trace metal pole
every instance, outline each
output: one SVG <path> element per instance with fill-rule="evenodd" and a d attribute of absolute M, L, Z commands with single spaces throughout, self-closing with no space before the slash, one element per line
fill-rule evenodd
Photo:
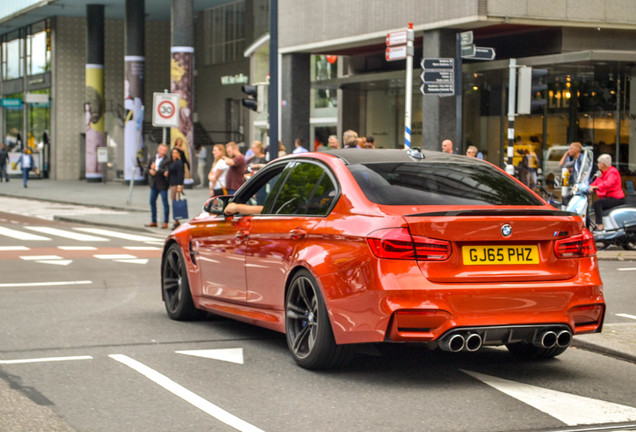
<path fill-rule="evenodd" d="M 413 42 L 414 38 L 413 23 L 409 23 L 407 31 L 407 46 L 406 69 L 405 103 L 405 135 L 404 148 L 408 150 L 411 146 L 411 120 L 412 98 L 413 65 L 414 44 Z"/>
<path fill-rule="evenodd" d="M 278 101 L 279 75 L 278 65 L 279 60 L 278 45 L 278 0 L 270 0 L 270 42 L 269 61 L 270 75 L 268 99 L 269 129 L 269 149 L 270 161 L 276 159 L 278 155 L 279 127 L 279 105 Z"/>
<path fill-rule="evenodd" d="M 459 150 L 460 154 L 464 154 L 463 148 L 462 123 L 462 119 L 463 113 L 462 109 L 463 103 L 463 79 L 462 68 L 461 45 L 461 34 L 457 32 L 456 37 L 455 74 L 456 114 L 456 146 Z"/>
<path fill-rule="evenodd" d="M 508 128 L 507 135 L 508 139 L 507 156 L 507 162 L 505 168 L 506 172 L 511 175 L 514 175 L 514 167 L 513 163 L 514 149 L 514 137 L 515 131 L 514 127 L 516 99 L 516 59 L 512 57 L 509 61 L 509 75 L 508 98 Z"/>

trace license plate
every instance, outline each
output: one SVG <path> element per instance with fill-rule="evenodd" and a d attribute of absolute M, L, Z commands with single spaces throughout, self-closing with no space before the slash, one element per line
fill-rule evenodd
<path fill-rule="evenodd" d="M 519 264 L 539 264 L 538 246 L 534 245 L 508 245 L 506 246 L 462 246 L 462 252 L 464 265 L 493 265 L 502 264 L 506 265 Z"/>

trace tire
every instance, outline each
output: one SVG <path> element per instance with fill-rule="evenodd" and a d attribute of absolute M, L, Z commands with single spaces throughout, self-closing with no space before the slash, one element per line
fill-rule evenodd
<path fill-rule="evenodd" d="M 168 316 L 174 320 L 193 320 L 201 318 L 206 313 L 195 308 L 190 291 L 186 268 L 183 255 L 178 244 L 174 243 L 169 246 L 162 264 L 162 292 L 164 303 Z"/>
<path fill-rule="evenodd" d="M 317 284 L 309 272 L 302 270 L 295 275 L 291 282 L 286 296 L 285 305 L 286 337 L 289 350 L 297 364 L 306 369 L 327 369 L 342 366 L 350 359 L 351 345 L 340 345 L 336 344 L 323 297 Z"/>
<path fill-rule="evenodd" d="M 622 246 L 625 250 L 636 250 L 636 233 L 631 232 L 627 234 L 623 243 Z"/>
<path fill-rule="evenodd" d="M 543 360 L 555 357 L 565 352 L 568 347 L 563 347 L 555 346 L 551 348 L 541 348 L 525 342 L 520 342 L 506 345 L 507 349 L 515 356 L 521 358 L 531 360 Z"/>

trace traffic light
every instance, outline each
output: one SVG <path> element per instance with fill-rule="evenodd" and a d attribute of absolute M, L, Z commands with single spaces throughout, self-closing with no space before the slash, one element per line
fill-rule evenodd
<path fill-rule="evenodd" d="M 526 66 L 520 66 L 518 72 L 517 114 L 529 114 L 540 108 L 547 103 L 545 92 L 547 90 L 546 77 L 548 73 L 547 69 L 538 69 Z"/>
<path fill-rule="evenodd" d="M 259 113 L 263 111 L 264 106 L 265 94 L 265 85 L 261 84 L 257 84 L 255 85 L 243 85 L 241 88 L 242 92 L 246 94 L 248 97 L 242 99 L 242 105 L 250 109 Z"/>

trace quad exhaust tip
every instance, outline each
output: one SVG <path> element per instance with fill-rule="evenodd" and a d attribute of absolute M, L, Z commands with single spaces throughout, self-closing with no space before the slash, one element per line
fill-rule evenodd
<path fill-rule="evenodd" d="M 558 332 L 552 331 L 545 331 L 539 334 L 535 340 L 534 343 L 535 346 L 543 348 L 552 348 L 556 346 L 563 348 L 569 346 L 572 340 L 572 333 L 568 330 L 562 330 Z"/>
<path fill-rule="evenodd" d="M 456 353 L 464 350 L 470 352 L 475 352 L 482 348 L 483 344 L 483 338 L 479 333 L 473 332 L 468 334 L 454 333 L 441 339 L 439 343 L 439 348 L 445 351 Z M 562 348 L 568 347 L 571 343 L 573 335 L 569 330 L 562 329 L 560 330 L 546 330 L 538 333 L 532 343 L 535 346 L 548 349 L 556 346 Z"/>
<path fill-rule="evenodd" d="M 476 333 L 471 333 L 466 336 L 456 333 L 440 341 L 440 348 L 445 351 L 456 353 L 465 350 L 470 352 L 474 352 L 478 350 L 482 347 L 482 337 Z"/>

